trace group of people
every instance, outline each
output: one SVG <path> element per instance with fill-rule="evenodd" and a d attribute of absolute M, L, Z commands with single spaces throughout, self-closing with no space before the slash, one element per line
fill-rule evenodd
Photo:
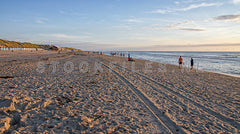
<path fill-rule="evenodd" d="M 128 55 L 128 61 L 135 61 L 132 57 L 131 58 L 129 53 Z"/>
<path fill-rule="evenodd" d="M 111 55 L 114 56 L 118 56 L 125 57 L 125 53 L 121 53 L 117 52 L 118 53 L 114 52 L 110 52 Z M 128 61 L 135 61 L 130 55 L 129 53 L 128 56 Z"/>
<path fill-rule="evenodd" d="M 179 65 L 179 68 L 182 68 L 182 65 L 184 65 L 182 56 L 180 56 L 178 61 Z M 192 56 L 190 61 L 191 67 L 191 71 L 193 68 L 194 62 Z M 134 60 L 133 60 L 132 56 L 131 58 L 129 53 L 128 56 L 128 61 L 136 61 Z"/>
<path fill-rule="evenodd" d="M 182 68 L 182 65 L 184 65 L 182 56 L 180 56 L 178 63 L 179 61 L 179 68 Z M 190 61 L 191 65 L 191 69 L 193 69 L 194 62 L 192 57 Z"/>
<path fill-rule="evenodd" d="M 179 68 L 182 68 L 182 65 L 184 65 L 182 56 L 180 56 L 178 61 L 179 65 Z M 191 67 L 191 71 L 193 68 L 194 62 L 192 56 L 190 61 Z M 131 58 L 129 53 L 128 56 L 128 61 L 136 61 L 134 60 L 133 60 L 132 56 Z"/>
<path fill-rule="evenodd" d="M 114 52 L 109 53 L 113 56 L 118 56 L 125 57 L 125 53 L 121 53 L 117 52 L 119 53 Z"/>

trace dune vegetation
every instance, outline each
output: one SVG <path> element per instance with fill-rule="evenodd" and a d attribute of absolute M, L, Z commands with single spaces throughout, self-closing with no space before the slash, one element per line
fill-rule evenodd
<path fill-rule="evenodd" d="M 0 47 L 16 48 L 37 48 L 48 49 L 52 47 L 56 47 L 58 46 L 50 45 L 43 45 L 35 44 L 27 42 L 21 42 L 11 41 L 0 39 Z M 78 49 L 68 47 L 62 47 L 63 49 L 74 50 L 80 50 Z"/>

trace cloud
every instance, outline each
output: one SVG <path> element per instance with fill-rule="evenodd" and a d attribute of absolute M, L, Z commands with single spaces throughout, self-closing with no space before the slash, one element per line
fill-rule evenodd
<path fill-rule="evenodd" d="M 132 30 L 132 27 L 128 25 L 121 24 L 119 25 L 112 26 L 113 29 L 118 30 L 127 31 Z"/>
<path fill-rule="evenodd" d="M 202 3 L 198 4 L 194 4 L 190 5 L 187 7 L 179 9 L 176 10 L 178 11 L 186 11 L 198 8 L 203 7 L 219 6 L 223 5 L 221 4 L 223 3 Z"/>
<path fill-rule="evenodd" d="M 238 15 L 226 15 L 218 16 L 212 19 L 212 20 L 221 21 L 240 21 L 240 14 Z"/>
<path fill-rule="evenodd" d="M 147 12 L 150 13 L 158 13 L 163 14 L 175 12 L 180 11 L 188 11 L 194 9 L 205 7 L 220 6 L 224 4 L 222 3 L 208 3 L 202 2 L 204 3 L 196 4 L 192 4 L 184 8 L 173 9 L 172 7 L 172 9 L 168 9 L 164 10 L 165 9 L 158 9 L 153 11 Z"/>
<path fill-rule="evenodd" d="M 173 2 L 177 5 L 179 5 L 181 3 L 178 1 Z"/>
<path fill-rule="evenodd" d="M 67 14 L 67 12 L 63 10 L 60 10 L 59 13 L 62 14 Z"/>
<path fill-rule="evenodd" d="M 164 27 L 157 27 L 159 26 L 155 27 L 142 27 L 142 29 L 158 30 L 166 30 L 175 29 L 184 25 L 190 24 L 195 22 L 193 21 L 185 21 L 183 22 L 182 22 L 175 24 Z M 200 29 L 188 28 L 181 28 L 177 30 L 193 31 L 206 31 L 204 29 Z"/>
<path fill-rule="evenodd" d="M 45 23 L 45 22 L 41 20 L 37 20 L 34 22 L 41 24 Z"/>
<path fill-rule="evenodd" d="M 48 35 L 53 37 L 60 38 L 66 38 L 70 39 L 73 38 L 77 38 L 77 36 L 72 36 L 64 34 L 50 34 Z"/>
<path fill-rule="evenodd" d="M 212 0 L 184 0 L 180 2 L 182 3 L 186 3 L 186 4 L 190 3 L 194 3 L 207 2 Z"/>
<path fill-rule="evenodd" d="M 193 21 L 186 21 L 172 25 L 166 27 L 166 29 L 173 29 L 187 24 L 194 23 Z M 205 29 L 197 28 L 180 28 L 177 30 L 190 31 L 207 31 Z"/>
<path fill-rule="evenodd" d="M 204 29 L 192 28 L 181 28 L 178 30 L 191 31 L 207 31 Z"/>
<path fill-rule="evenodd" d="M 35 19 L 35 23 L 42 24 L 43 24 L 45 23 L 49 20 L 46 18 L 39 17 Z"/>
<path fill-rule="evenodd" d="M 165 10 L 160 9 L 152 11 L 148 12 L 150 13 L 154 13 L 165 14 L 171 12 L 170 10 Z"/>
<path fill-rule="evenodd" d="M 236 4 L 240 4 L 240 0 L 233 0 L 233 3 Z"/>
<path fill-rule="evenodd" d="M 69 10 L 61 10 L 58 12 L 62 15 L 73 16 L 79 16 L 84 17 L 87 15 L 83 13 L 78 12 L 80 11 L 71 10 L 73 9 Z"/>
<path fill-rule="evenodd" d="M 186 24 L 193 23 L 193 21 L 186 21 L 172 25 L 167 26 L 166 28 L 168 29 L 172 29 Z"/>
<path fill-rule="evenodd" d="M 141 27 L 141 29 L 146 30 L 151 30 L 155 31 L 162 30 L 166 30 L 164 28 L 153 26 L 155 27 L 144 26 L 146 27 Z"/>
<path fill-rule="evenodd" d="M 165 14 L 175 12 L 173 9 L 164 9 L 166 10 L 162 9 L 158 9 L 156 10 L 155 10 L 147 12 L 147 13 L 160 14 Z"/>
<path fill-rule="evenodd" d="M 134 22 L 135 23 L 142 22 L 142 20 L 136 19 L 128 19 L 123 21 L 130 22 Z"/>
<path fill-rule="evenodd" d="M 44 36 L 57 38 L 66 39 L 87 39 L 91 37 L 89 36 L 76 36 L 72 35 L 60 34 L 40 34 L 40 36 Z"/>

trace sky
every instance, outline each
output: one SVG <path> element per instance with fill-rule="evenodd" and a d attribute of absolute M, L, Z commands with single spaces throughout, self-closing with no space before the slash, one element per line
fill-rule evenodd
<path fill-rule="evenodd" d="M 59 46 L 73 47 L 84 50 L 97 51 L 153 51 L 240 51 L 240 0 L 0 0 L 0 38 L 2 39 L 41 44 L 51 44 Z"/>

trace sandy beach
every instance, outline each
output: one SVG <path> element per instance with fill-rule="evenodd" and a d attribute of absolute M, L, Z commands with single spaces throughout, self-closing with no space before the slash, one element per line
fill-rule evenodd
<path fill-rule="evenodd" d="M 136 59 L 135 62 L 128 62 L 127 58 L 90 53 L 81 51 L 79 52 L 62 52 L 59 54 L 54 51 L 40 51 L 26 52 L 22 51 L 10 52 L 0 51 L 0 133 L 48 133 L 52 134 L 57 133 L 161 133 L 240 133 L 240 78 L 209 72 L 197 70 L 179 69 L 178 66 L 170 65 Z"/>

